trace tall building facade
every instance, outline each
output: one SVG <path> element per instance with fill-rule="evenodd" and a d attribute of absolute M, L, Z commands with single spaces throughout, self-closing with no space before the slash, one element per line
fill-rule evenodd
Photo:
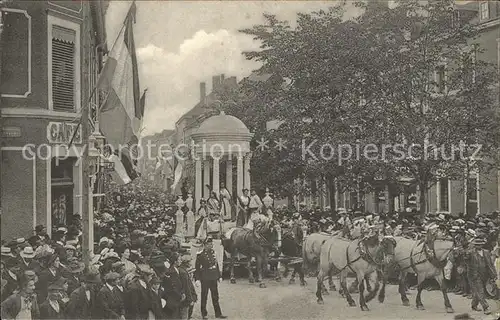
<path fill-rule="evenodd" d="M 106 50 L 106 39 L 104 17 L 108 5 L 107 1 L 17 1 L 3 3 L 0 9 L 3 26 L 1 44 L 2 50 L 0 76 L 2 142 L 0 159 L 1 167 L 0 177 L 2 217 L 1 230 L 3 240 L 17 236 L 29 236 L 36 225 L 41 224 L 46 226 L 49 233 L 57 225 L 68 224 L 74 215 L 81 215 L 84 210 L 83 205 L 84 182 L 82 157 L 87 134 L 79 124 L 83 108 L 89 107 L 92 115 L 99 102 L 99 96 L 91 95 L 102 65 L 102 57 Z M 71 147 L 67 147 L 73 138 Z"/>

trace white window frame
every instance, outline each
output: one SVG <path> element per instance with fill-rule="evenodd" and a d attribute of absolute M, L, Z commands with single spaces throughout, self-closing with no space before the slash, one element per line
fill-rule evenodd
<path fill-rule="evenodd" d="M 47 17 L 47 33 L 48 53 L 47 57 L 48 73 L 48 106 L 49 110 L 53 110 L 52 63 L 52 43 L 53 35 L 52 31 L 54 25 L 66 28 L 75 31 L 75 50 L 74 65 L 75 77 L 74 82 L 75 84 L 74 93 L 75 110 L 71 112 L 79 113 L 81 109 L 81 45 L 80 41 L 81 37 L 80 30 L 80 24 L 56 17 L 49 14 Z"/>
<path fill-rule="evenodd" d="M 488 1 L 485 1 L 480 3 L 479 8 L 480 20 L 485 20 L 489 19 L 489 5 Z M 484 17 L 483 14 L 483 13 L 485 13 Z M 487 10 L 484 10 L 485 9 Z"/>
<path fill-rule="evenodd" d="M 445 62 L 437 65 L 434 71 L 435 92 L 437 94 L 446 94 L 448 91 L 448 71 L 447 62 Z M 444 81 L 444 87 L 442 92 L 439 91 L 438 74 L 438 68 L 442 68 L 443 70 L 443 77 L 445 77 L 441 80 Z"/>
<path fill-rule="evenodd" d="M 447 214 L 451 213 L 451 179 L 444 177 L 444 179 L 447 179 L 448 183 L 448 191 L 447 189 L 448 197 L 448 210 L 443 210 L 441 207 L 441 179 L 438 180 L 436 184 L 436 192 L 437 208 L 437 212 L 442 213 L 447 213 Z"/>
<path fill-rule="evenodd" d="M 464 188 L 465 192 L 464 193 L 464 212 L 468 212 L 467 211 L 468 202 L 472 203 L 476 202 L 477 208 L 477 215 L 479 215 L 481 211 L 480 210 L 480 177 L 479 173 L 475 170 L 474 171 L 469 173 L 469 176 L 465 175 L 466 179 L 464 179 Z M 468 193 L 468 179 L 471 178 L 476 178 L 476 196 L 477 200 L 472 200 L 468 199 L 467 195 Z"/>

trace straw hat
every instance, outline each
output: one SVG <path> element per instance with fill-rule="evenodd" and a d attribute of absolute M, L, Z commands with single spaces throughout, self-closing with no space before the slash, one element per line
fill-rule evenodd
<path fill-rule="evenodd" d="M 139 273 L 148 274 L 154 274 L 154 272 L 152 268 L 149 265 L 145 264 L 138 264 L 137 266 L 137 270 Z"/>
<path fill-rule="evenodd" d="M 12 253 L 12 251 L 10 247 L 1 246 L 1 256 L 4 257 L 15 257 Z"/>
<path fill-rule="evenodd" d="M 28 246 L 29 247 L 24 247 L 22 251 L 20 252 L 20 256 L 23 258 L 33 258 L 35 257 L 35 253 L 32 247 Z"/>

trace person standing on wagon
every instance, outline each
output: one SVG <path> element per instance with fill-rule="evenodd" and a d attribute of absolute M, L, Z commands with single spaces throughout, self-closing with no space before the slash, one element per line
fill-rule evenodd
<path fill-rule="evenodd" d="M 196 286 L 201 286 L 201 313 L 203 319 L 208 319 L 208 314 L 206 306 L 208 295 L 208 291 L 210 290 L 216 319 L 222 319 L 228 318 L 222 314 L 219 302 L 218 283 L 222 280 L 222 276 L 219 267 L 213 248 L 213 239 L 209 236 L 205 241 L 203 250 L 197 253 L 194 277 L 196 281 Z"/>

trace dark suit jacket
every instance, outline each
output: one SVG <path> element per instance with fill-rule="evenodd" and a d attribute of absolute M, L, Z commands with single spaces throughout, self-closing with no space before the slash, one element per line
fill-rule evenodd
<path fill-rule="evenodd" d="M 126 315 L 127 319 L 139 320 L 148 318 L 149 310 L 152 310 L 152 305 L 150 300 L 151 296 L 150 292 L 151 290 L 148 284 L 146 288 L 145 288 L 140 284 L 139 279 L 135 279 L 130 285 L 126 294 Z"/>
<path fill-rule="evenodd" d="M 221 277 L 221 273 L 213 249 L 209 252 L 203 250 L 197 254 L 195 265 L 196 270 L 194 275 L 196 280 L 204 281 L 217 280 Z"/>
<path fill-rule="evenodd" d="M 63 245 L 60 244 L 56 242 L 52 245 L 56 254 L 59 256 L 60 260 L 62 263 L 66 263 L 67 261 L 67 255 L 66 250 Z"/>
<path fill-rule="evenodd" d="M 39 278 L 37 283 L 36 284 L 36 291 L 38 298 L 38 303 L 40 304 L 44 302 L 47 297 L 48 292 L 47 289 L 49 285 L 53 283 L 61 277 L 60 272 L 56 271 L 55 275 L 52 274 L 49 269 L 45 269 L 39 274 Z"/>
<path fill-rule="evenodd" d="M 486 250 L 483 250 L 483 257 L 478 252 L 474 250 L 470 250 L 467 255 L 467 277 L 471 280 L 481 280 L 485 281 L 491 278 L 495 278 L 496 273 L 491 256 L 490 252 Z"/>
<path fill-rule="evenodd" d="M 161 301 L 161 297 L 163 293 L 161 289 L 161 288 L 156 292 L 151 289 L 150 291 L 151 297 L 152 298 L 150 298 L 152 310 L 154 314 L 156 319 L 165 319 L 165 316 L 163 310 Z"/>
<path fill-rule="evenodd" d="M 121 315 L 124 315 L 123 304 L 121 297 L 117 294 L 115 290 L 110 290 L 107 285 L 103 285 L 99 292 L 97 296 L 98 306 L 100 313 L 102 319 L 119 319 Z"/>
<path fill-rule="evenodd" d="M 179 270 L 181 280 L 184 291 L 186 296 L 186 300 L 184 301 L 183 305 L 189 305 L 191 302 L 195 302 L 197 299 L 195 290 L 192 282 L 188 273 L 185 269 L 181 267 Z"/>
<path fill-rule="evenodd" d="M 6 299 L 11 295 L 12 295 L 14 291 L 18 288 L 18 280 L 11 277 L 9 273 L 5 271 L 2 277 L 4 279 L 8 282 L 7 283 L 2 291 L 2 298 L 1 296 L 2 301 L 0 302 L 2 302 Z"/>
<path fill-rule="evenodd" d="M 1 304 L 0 309 L 1 315 L 1 319 L 5 320 L 8 319 L 15 319 L 21 309 L 21 296 L 17 293 L 10 296 L 4 301 Z M 39 319 L 40 314 L 39 313 L 39 309 L 36 297 L 34 297 L 32 303 L 33 303 L 31 311 L 32 317 L 34 319 Z"/>
<path fill-rule="evenodd" d="M 59 304 L 60 309 L 57 313 L 50 304 L 48 300 L 45 300 L 40 306 L 40 319 L 48 319 L 46 320 L 55 319 L 63 319 L 65 318 L 61 304 Z"/>
<path fill-rule="evenodd" d="M 94 291 L 90 291 L 90 301 L 87 299 L 84 287 L 79 287 L 70 294 L 70 299 L 66 306 L 65 311 L 65 316 L 69 319 L 98 319 L 100 315 L 99 314 L 99 307 L 97 303 L 97 295 Z"/>
<path fill-rule="evenodd" d="M 181 278 L 180 270 L 178 267 L 179 273 L 171 266 L 166 273 L 163 279 L 162 288 L 163 286 L 163 297 L 166 301 L 166 309 L 173 310 L 181 306 L 181 298 L 183 294 L 186 294 L 186 291 L 183 285 Z"/>
<path fill-rule="evenodd" d="M 121 305 L 121 309 L 123 313 L 121 314 L 125 315 L 125 298 L 126 300 L 125 292 L 125 288 L 123 287 L 122 286 L 123 290 L 122 292 L 118 287 L 115 287 L 114 290 L 114 292 L 120 301 Z"/>

